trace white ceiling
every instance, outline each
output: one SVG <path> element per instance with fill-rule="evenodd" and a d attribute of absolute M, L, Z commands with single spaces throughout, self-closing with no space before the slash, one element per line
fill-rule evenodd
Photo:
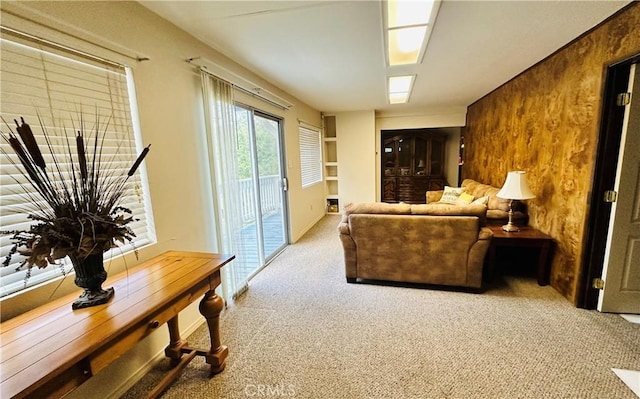
<path fill-rule="evenodd" d="M 372 110 L 395 114 L 441 111 L 466 107 L 590 29 L 626 5 L 631 1 L 442 1 L 422 64 L 391 68 L 386 68 L 381 1 L 360 1 L 140 1 L 143 5 L 272 83 L 318 110 L 325 112 Z M 386 93 L 386 76 L 417 73 L 413 92 L 408 104 L 388 104 Z"/>

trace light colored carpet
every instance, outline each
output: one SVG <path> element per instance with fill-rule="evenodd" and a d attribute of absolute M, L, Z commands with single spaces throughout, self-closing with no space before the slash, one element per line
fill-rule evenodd
<path fill-rule="evenodd" d="M 222 314 L 220 336 L 229 349 L 226 371 L 211 379 L 207 378 L 208 366 L 197 357 L 165 394 L 164 398 L 236 398 L 259 397 L 336 398 L 635 398 L 635 394 L 612 372 L 611 368 L 640 370 L 640 325 L 629 323 L 619 316 L 577 309 L 549 286 L 539 287 L 534 278 L 506 277 L 494 282 L 481 294 L 388 285 L 346 284 L 341 247 L 336 230 L 339 216 L 326 217 L 297 243 L 291 246 L 251 281 L 249 291 Z M 134 398 L 144 395 L 169 366 L 164 359 L 123 397 Z M 208 347 L 208 336 L 203 325 L 188 340 L 192 346 Z"/>

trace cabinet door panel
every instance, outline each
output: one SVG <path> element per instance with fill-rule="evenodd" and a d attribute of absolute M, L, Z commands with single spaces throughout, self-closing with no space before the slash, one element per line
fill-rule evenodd
<path fill-rule="evenodd" d="M 442 176 L 444 171 L 444 142 L 438 139 L 432 139 L 430 142 L 431 146 L 430 151 L 430 169 L 429 174 L 432 176 Z"/>
<path fill-rule="evenodd" d="M 383 172 L 384 176 L 396 176 L 396 168 L 397 146 L 397 142 L 393 141 L 385 142 L 383 149 L 383 159 L 382 157 L 383 165 Z"/>
<path fill-rule="evenodd" d="M 383 185 L 382 202 L 397 202 L 396 187 L 396 178 L 388 178 L 383 180 Z"/>
<path fill-rule="evenodd" d="M 426 203 L 426 192 L 429 188 L 429 179 L 425 177 L 398 177 L 398 187 L 397 191 L 398 195 L 398 201 L 414 204 L 419 204 Z"/>
<path fill-rule="evenodd" d="M 428 141 L 425 139 L 420 137 L 416 137 L 414 144 L 414 155 L 413 159 L 414 171 L 414 175 L 419 176 L 424 176 L 428 173 L 427 170 L 427 165 L 428 157 L 427 153 Z"/>
<path fill-rule="evenodd" d="M 429 179 L 428 190 L 430 191 L 434 191 L 443 190 L 445 185 L 447 184 L 445 180 L 441 178 L 437 178 L 433 179 Z"/>
<path fill-rule="evenodd" d="M 411 139 L 402 139 L 398 141 L 398 149 L 397 162 L 399 170 L 398 171 L 398 175 L 403 176 L 408 176 L 412 174 L 411 167 L 412 163 L 411 144 Z"/>

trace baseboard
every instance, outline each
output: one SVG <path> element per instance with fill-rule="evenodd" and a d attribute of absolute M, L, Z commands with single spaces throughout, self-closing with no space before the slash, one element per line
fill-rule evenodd
<path fill-rule="evenodd" d="M 108 396 L 108 399 L 117 399 L 121 397 L 151 370 L 157 363 L 165 358 L 164 351 L 164 347 L 156 353 L 152 358 L 136 371 L 117 388 L 113 393 Z M 194 333 L 199 327 L 205 323 L 205 318 L 200 318 L 196 320 L 184 330 L 181 331 L 181 337 L 187 337 Z"/>
<path fill-rule="evenodd" d="M 326 216 L 325 214 L 321 214 L 318 218 L 313 221 L 299 233 L 296 237 L 292 237 L 292 243 L 296 242 L 300 239 L 312 228 L 321 220 Z"/>

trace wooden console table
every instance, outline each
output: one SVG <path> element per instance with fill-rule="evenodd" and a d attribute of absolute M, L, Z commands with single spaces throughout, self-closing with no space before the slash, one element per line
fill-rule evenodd
<path fill-rule="evenodd" d="M 552 237 L 538 230 L 528 226 L 520 227 L 520 231 L 514 232 L 507 232 L 502 229 L 502 226 L 493 226 L 486 226 L 491 229 L 493 236 L 488 252 L 489 258 L 489 275 L 491 276 L 495 268 L 496 256 L 496 249 L 499 247 L 533 247 L 539 249 L 537 268 L 537 280 L 539 285 L 543 286 L 549 284 L 550 264 L 550 260 L 554 242 Z"/>
<path fill-rule="evenodd" d="M 219 329 L 219 315 L 223 308 L 223 300 L 213 292 L 220 283 L 220 268 L 234 259 L 233 255 L 169 251 L 107 280 L 103 287 L 115 287 L 115 297 L 107 304 L 72 311 L 71 304 L 79 294 L 74 293 L 37 308 L 0 324 L 0 398 L 48 398 L 61 397 L 93 376 L 163 324 L 168 323 L 170 342 L 164 352 L 174 366 L 149 396 L 158 397 L 179 374 L 189 361 L 197 355 L 205 356 L 212 375 L 223 370 L 228 351 L 220 342 Z M 178 323 L 178 313 L 203 294 L 199 309 L 208 323 L 211 346 L 209 350 L 193 349 L 181 338 Z"/>

